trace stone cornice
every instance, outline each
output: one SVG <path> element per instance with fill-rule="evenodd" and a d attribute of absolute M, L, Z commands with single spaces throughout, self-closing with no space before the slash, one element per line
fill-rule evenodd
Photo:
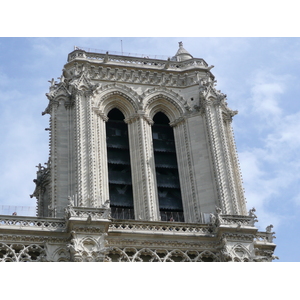
<path fill-rule="evenodd" d="M 208 71 L 214 66 L 209 66 L 203 59 L 199 58 L 194 58 L 189 60 L 183 61 L 173 61 L 169 59 L 164 60 L 146 57 L 139 57 L 120 55 L 115 55 L 108 52 L 102 53 L 87 52 L 81 49 L 76 49 L 68 55 L 68 63 L 76 61 L 87 61 L 91 63 L 98 64 L 106 64 L 111 66 L 118 65 L 142 68 L 148 69 L 171 70 L 179 71 L 186 70 L 193 68 L 208 70 Z"/>
<path fill-rule="evenodd" d="M 65 70 L 72 76 L 66 81 L 78 80 L 78 78 L 84 74 L 86 78 L 89 78 L 94 81 L 111 82 L 124 82 L 132 84 L 160 86 L 179 87 L 183 88 L 199 84 L 200 80 L 207 75 L 213 80 L 214 78 L 207 67 L 200 68 L 193 65 L 189 69 L 182 70 L 179 68 L 175 68 L 171 70 L 163 68 L 157 69 L 147 69 L 142 65 L 131 65 L 127 64 L 123 65 L 115 64 L 93 64 L 87 61 L 80 61 L 65 65 Z M 180 62 L 183 64 L 187 62 Z"/>

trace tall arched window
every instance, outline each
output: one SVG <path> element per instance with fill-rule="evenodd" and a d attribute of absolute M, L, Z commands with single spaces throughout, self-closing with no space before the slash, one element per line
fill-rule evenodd
<path fill-rule="evenodd" d="M 120 110 L 114 108 L 109 112 L 108 117 L 109 118 L 106 124 L 107 153 L 108 169 L 109 189 L 111 213 L 112 217 L 118 219 L 134 219 L 133 200 L 131 170 L 129 149 L 128 130 L 127 125 L 124 121 L 124 116 Z"/>
<path fill-rule="evenodd" d="M 166 115 L 158 111 L 153 118 L 154 123 L 152 127 L 152 131 L 155 163 L 156 175 L 158 194 L 159 206 L 161 218 L 162 221 L 184 221 L 182 201 L 179 178 L 176 153 L 173 129 L 169 124 L 170 121 Z"/>

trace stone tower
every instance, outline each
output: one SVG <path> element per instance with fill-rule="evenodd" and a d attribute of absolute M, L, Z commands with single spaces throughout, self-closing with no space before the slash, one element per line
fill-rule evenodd
<path fill-rule="evenodd" d="M 215 88 L 215 79 L 208 64 L 202 59 L 195 58 L 180 44 L 175 56 L 166 60 L 134 57 L 104 53 L 91 53 L 76 47 L 69 55 L 59 82 L 52 79 L 50 89 L 46 95 L 50 102 L 43 113 L 50 115 L 50 150 L 48 163 L 44 166 L 38 165 L 36 188 L 33 195 L 37 200 L 37 217 L 25 218 L 20 216 L 8 217 L 0 224 L 0 244 L 3 253 L 14 252 L 13 260 L 23 260 L 18 253 L 27 253 L 26 260 L 65 261 L 272 261 L 275 247 L 270 225 L 265 232 L 259 232 L 255 225 L 256 219 L 254 208 L 247 212 L 231 122 L 236 112 L 227 107 L 226 96 Z M 8 224 L 22 224 L 18 228 L 18 246 L 11 241 L 13 226 Z M 10 260 L 9 256 L 2 254 L 2 260 Z M 26 222 L 31 222 L 31 227 L 25 226 Z"/>

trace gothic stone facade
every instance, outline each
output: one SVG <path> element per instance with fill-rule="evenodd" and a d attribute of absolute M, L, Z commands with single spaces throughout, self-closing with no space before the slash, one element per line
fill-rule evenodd
<path fill-rule="evenodd" d="M 59 82 L 52 79 L 50 89 L 46 95 L 50 102 L 43 114 L 50 114 L 50 150 L 48 163 L 38 167 L 35 192 L 31 195 L 37 199 L 37 217 L 0 216 L 0 260 L 7 261 L 175 261 L 272 261 L 274 249 L 272 225 L 268 226 L 265 232 L 259 232 L 255 225 L 257 220 L 253 209 L 247 212 L 231 122 L 236 113 L 227 106 L 226 96 L 215 88 L 215 79 L 208 64 L 202 59 L 195 58 L 186 51 L 181 42 L 174 58 L 164 60 L 87 52 L 78 48 L 70 53 Z M 171 154 L 157 154 L 154 133 L 155 118 L 159 113 L 168 119 L 168 132 L 172 132 L 175 156 Z M 126 129 L 128 157 L 118 144 L 121 140 L 109 135 L 111 111 L 119 111 L 123 119 L 114 123 Z M 175 205 L 166 195 L 172 193 L 172 189 L 180 194 Z M 111 140 L 116 141 L 112 147 L 120 150 L 112 150 L 108 147 Z M 125 196 L 129 185 L 132 194 Z M 164 166 L 170 171 L 160 173 Z M 168 145 L 162 140 L 162 149 Z M 125 167 L 117 169 L 118 162 Z M 118 194 L 113 196 L 113 186 Z M 177 158 L 171 163 L 171 155 Z M 130 164 L 126 170 L 126 158 Z"/>

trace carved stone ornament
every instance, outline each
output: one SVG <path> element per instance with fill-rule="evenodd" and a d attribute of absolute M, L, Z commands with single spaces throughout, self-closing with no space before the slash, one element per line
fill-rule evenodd
<path fill-rule="evenodd" d="M 109 250 L 109 248 L 104 247 L 103 240 L 102 236 L 98 237 L 84 236 L 85 237 L 80 236 L 74 231 L 72 231 L 71 234 L 72 235 L 71 242 L 68 246 L 69 250 L 70 250 L 71 256 L 75 262 L 95 262 L 104 260 L 104 256 Z"/>

